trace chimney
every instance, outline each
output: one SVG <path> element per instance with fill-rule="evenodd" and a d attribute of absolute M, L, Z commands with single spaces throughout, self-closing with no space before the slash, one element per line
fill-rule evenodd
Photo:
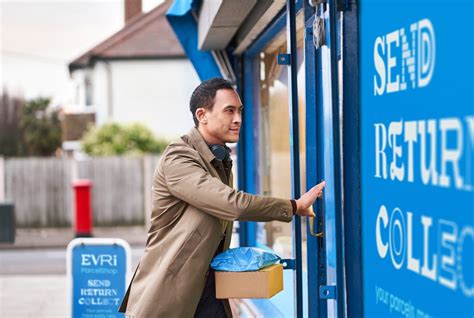
<path fill-rule="evenodd" d="M 142 13 L 142 0 L 124 0 L 124 8 L 125 12 L 124 16 L 125 20 L 126 25 L 129 21 Z"/>

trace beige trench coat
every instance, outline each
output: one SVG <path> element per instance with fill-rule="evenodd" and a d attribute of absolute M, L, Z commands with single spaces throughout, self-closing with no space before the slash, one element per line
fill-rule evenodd
<path fill-rule="evenodd" d="M 222 163 L 215 158 L 197 129 L 193 128 L 188 135 L 181 137 L 182 141 L 170 144 L 161 157 L 154 174 L 151 223 L 144 254 L 136 270 L 121 306 L 121 311 L 126 310 L 126 317 L 144 318 L 161 317 L 193 317 L 201 296 L 209 269 L 209 265 L 222 239 L 224 239 L 223 250 L 228 249 L 232 231 L 232 221 L 270 221 L 275 220 L 290 222 L 293 214 L 290 200 L 251 195 L 232 188 L 232 173 L 228 180 Z M 224 303 L 228 316 L 231 316 L 227 299 Z"/>

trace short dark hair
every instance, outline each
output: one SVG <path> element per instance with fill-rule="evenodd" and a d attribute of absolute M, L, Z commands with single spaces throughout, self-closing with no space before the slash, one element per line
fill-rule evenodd
<path fill-rule="evenodd" d="M 214 103 L 215 96 L 217 91 L 221 89 L 230 89 L 234 90 L 232 83 L 222 78 L 215 77 L 208 80 L 202 82 L 193 92 L 190 99 L 190 110 L 192 114 L 194 122 L 196 127 L 200 124 L 196 117 L 196 110 L 199 108 L 204 108 L 210 110 L 212 110 Z"/>

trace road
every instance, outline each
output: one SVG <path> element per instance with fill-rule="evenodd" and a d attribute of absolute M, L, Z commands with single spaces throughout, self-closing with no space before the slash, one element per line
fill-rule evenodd
<path fill-rule="evenodd" d="M 53 249 L 24 249 L 0 250 L 0 275 L 37 275 L 66 274 L 66 249 Z M 143 248 L 131 248 L 132 264 L 132 269 L 135 268 L 143 252 Z"/>

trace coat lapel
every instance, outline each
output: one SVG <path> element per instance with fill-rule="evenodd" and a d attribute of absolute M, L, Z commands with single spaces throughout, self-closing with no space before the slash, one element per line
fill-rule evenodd
<path fill-rule="evenodd" d="M 207 144 L 200 133 L 197 128 L 194 127 L 189 131 L 187 135 L 181 136 L 182 140 L 191 145 L 195 149 L 196 149 L 206 162 L 211 165 L 221 180 L 221 181 L 230 186 L 232 186 L 230 178 L 226 173 L 224 165 L 221 161 L 217 160 Z"/>

